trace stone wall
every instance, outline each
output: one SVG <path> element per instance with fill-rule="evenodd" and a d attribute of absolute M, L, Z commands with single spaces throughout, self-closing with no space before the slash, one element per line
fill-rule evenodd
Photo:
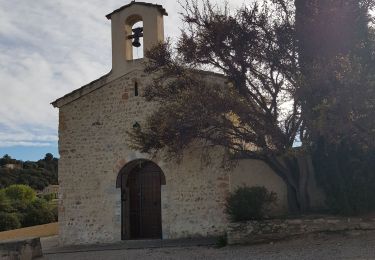
<path fill-rule="evenodd" d="M 238 223 L 231 223 L 228 228 L 228 244 L 248 244 L 266 242 L 283 239 L 295 236 L 304 235 L 311 233 L 326 232 L 348 231 L 355 230 L 375 230 L 375 218 L 370 219 L 335 217 L 322 217 L 320 218 L 311 218 L 289 219 L 279 219 L 259 221 L 253 221 Z"/>
<path fill-rule="evenodd" d="M 58 222 L 54 222 L 56 223 L 51 223 L 47 224 L 28 227 L 0 232 L 0 241 L 4 240 L 17 239 L 24 239 L 32 237 L 47 237 L 54 236 L 59 234 L 58 226 Z"/>
<path fill-rule="evenodd" d="M 11 260 L 15 259 L 26 260 L 30 260 L 42 257 L 43 255 L 40 240 L 39 238 L 27 238 L 29 239 L 13 240 L 1 241 L 0 246 L 0 259 L 5 260 Z"/>

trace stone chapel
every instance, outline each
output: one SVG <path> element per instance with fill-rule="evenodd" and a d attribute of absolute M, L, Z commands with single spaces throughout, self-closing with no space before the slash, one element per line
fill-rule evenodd
<path fill-rule="evenodd" d="M 86 85 L 54 101 L 52 105 L 59 109 L 59 236 L 62 245 L 113 242 L 130 239 L 168 239 L 209 236 L 217 236 L 225 233 L 228 221 L 224 211 L 225 200 L 230 191 L 240 185 L 261 185 L 278 194 L 277 212 L 285 212 L 287 207 L 287 193 L 285 185 L 263 162 L 254 160 L 243 160 L 231 171 L 222 170 L 220 155 L 207 166 L 202 163 L 199 147 L 193 147 L 186 151 L 181 162 L 165 161 L 161 155 L 154 158 L 130 149 L 127 144 L 126 131 L 131 129 L 135 124 L 141 124 L 154 108 L 155 104 L 146 102 L 142 95 L 145 86 L 151 81 L 151 77 L 143 71 L 143 59 L 133 59 L 133 44 L 145 50 L 164 40 L 164 30 L 163 19 L 168 12 L 160 5 L 134 1 L 119 8 L 106 16 L 111 21 L 112 33 L 112 69 L 109 73 Z M 202 71 L 197 73 L 200 77 L 225 84 L 226 80 L 223 75 Z M 133 28 L 133 24 L 143 21 L 143 28 Z M 139 43 L 139 36 L 143 36 L 143 44 Z"/>

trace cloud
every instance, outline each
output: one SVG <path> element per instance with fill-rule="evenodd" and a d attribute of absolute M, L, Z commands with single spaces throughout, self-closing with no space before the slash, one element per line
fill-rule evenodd
<path fill-rule="evenodd" d="M 0 147 L 8 147 L 17 145 L 30 146 L 44 146 L 50 144 L 43 141 L 57 142 L 57 115 L 58 111 L 51 106 L 50 102 L 106 73 L 110 70 L 110 31 L 109 22 L 104 18 L 104 14 L 99 12 L 100 6 L 99 1 L 91 6 L 87 4 L 74 1 L 6 1 L 0 0 L 0 127 Z"/>
<path fill-rule="evenodd" d="M 57 141 L 58 111 L 51 106 L 50 102 L 83 85 L 107 73 L 111 68 L 111 35 L 110 22 L 104 16 L 127 2 L 115 0 L 96 0 L 86 1 L 64 0 L 40 0 L 36 1 L 18 0 L 0 0 L 0 147 L 7 147 L 16 145 L 31 146 L 44 146 Z M 166 36 L 176 38 L 182 26 L 179 15 L 182 10 L 181 6 L 174 0 L 152 1 L 161 4 L 167 9 L 169 16 L 165 17 L 165 28 Z M 232 7 L 236 2 L 239 6 L 244 1 L 231 1 Z"/>
<path fill-rule="evenodd" d="M 18 141 L 20 142 L 12 141 L 0 141 L 0 147 L 4 148 L 11 147 L 16 147 L 14 146 L 23 147 L 46 147 L 53 146 L 53 144 L 51 143 L 33 142 L 26 142 Z"/>

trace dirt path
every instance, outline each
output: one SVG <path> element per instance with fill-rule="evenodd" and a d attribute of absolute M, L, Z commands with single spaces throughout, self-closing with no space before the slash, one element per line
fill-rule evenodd
<path fill-rule="evenodd" d="M 255 245 L 249 246 L 230 246 L 222 248 L 204 247 L 169 248 L 149 249 L 113 250 L 55 254 L 46 255 L 43 259 L 58 260 L 87 260 L 103 260 L 134 259 L 138 260 L 145 259 L 171 259 L 175 260 L 182 259 L 216 259 L 214 260 L 228 259 L 232 260 L 237 259 L 310 259 L 318 260 L 333 259 L 375 259 L 375 232 L 367 233 L 362 233 L 352 232 L 348 234 L 322 234 L 270 244 Z"/>

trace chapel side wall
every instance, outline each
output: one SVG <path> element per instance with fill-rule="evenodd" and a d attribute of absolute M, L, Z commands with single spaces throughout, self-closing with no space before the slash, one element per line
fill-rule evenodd
<path fill-rule="evenodd" d="M 116 176 L 124 165 L 133 160 L 147 157 L 146 155 L 130 150 L 126 143 L 127 138 L 126 131 L 130 130 L 135 122 L 143 123 L 145 119 L 155 108 L 154 103 L 146 102 L 142 97 L 134 97 L 134 79 L 137 79 L 140 94 L 149 79 L 141 70 L 133 72 L 111 82 L 107 82 L 105 86 L 97 89 L 60 108 L 59 133 L 59 150 L 60 154 L 59 167 L 60 201 L 59 207 L 60 243 L 66 245 L 75 244 L 115 242 L 121 240 L 121 204 L 120 189 L 116 189 Z M 165 162 L 160 157 L 154 160 L 162 169 L 166 177 L 166 185 L 162 185 L 162 214 L 163 238 L 175 238 L 224 234 L 227 221 L 224 211 L 225 198 L 229 191 L 229 175 L 223 171 L 216 163 L 202 168 L 201 153 L 194 151 L 186 151 L 186 155 L 181 163 Z"/>

